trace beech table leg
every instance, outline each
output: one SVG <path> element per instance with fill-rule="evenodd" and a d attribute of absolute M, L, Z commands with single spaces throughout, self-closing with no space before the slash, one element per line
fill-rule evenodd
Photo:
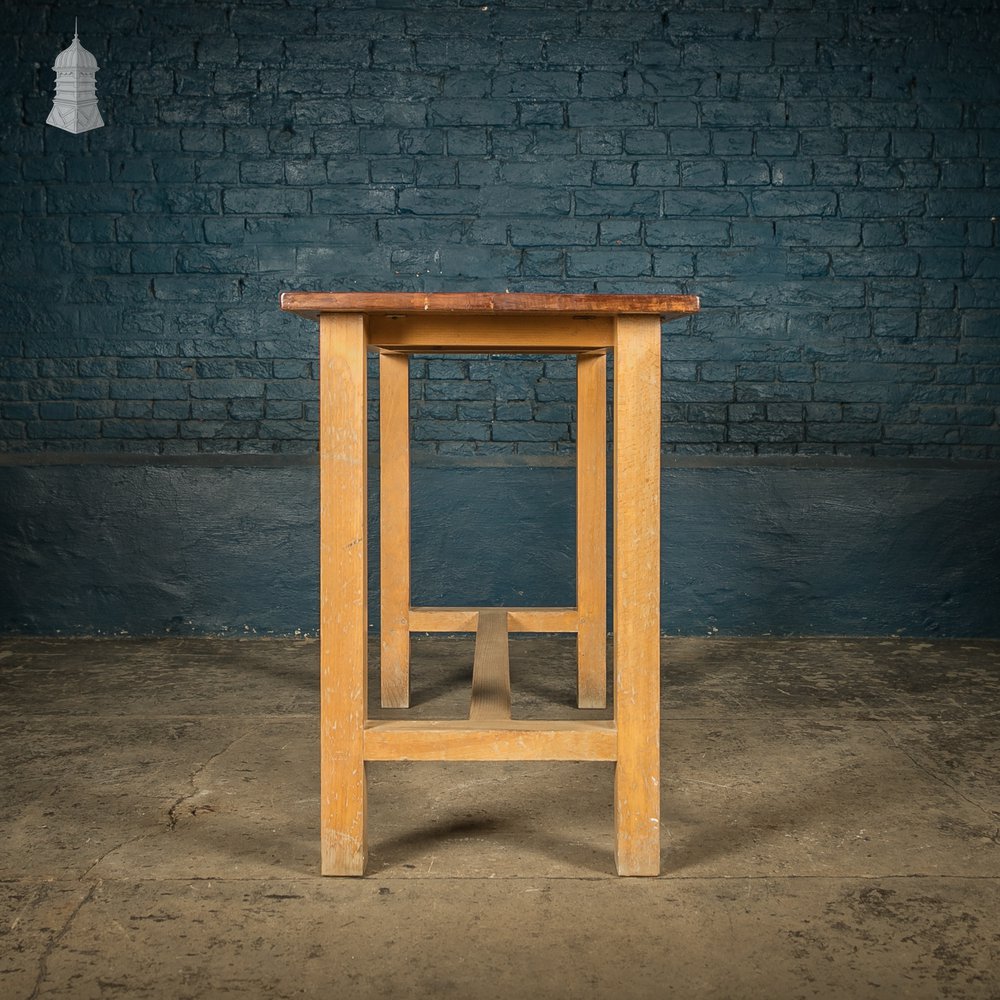
<path fill-rule="evenodd" d="M 327 875 L 363 875 L 366 861 L 366 782 L 363 744 L 367 694 L 367 514 L 366 485 L 367 443 L 366 342 L 364 316 L 353 314 L 322 314 L 320 318 L 320 526 L 321 814 L 322 874 Z"/>
<path fill-rule="evenodd" d="M 606 415 L 607 398 L 606 389 L 607 367 L 604 352 L 577 356 L 577 533 L 578 683 L 578 707 L 589 709 L 603 708 L 606 704 L 607 589 L 606 518 L 607 466 Z"/>
<path fill-rule="evenodd" d="M 615 679 L 614 705 L 618 737 L 618 753 L 615 771 L 616 864 L 619 875 L 657 875 L 659 871 L 659 766 L 659 675 L 660 441 L 660 322 L 657 316 L 619 316 L 616 321 L 614 369 L 614 657 Z"/>
<path fill-rule="evenodd" d="M 410 468 L 409 445 L 409 359 L 407 355 L 382 352 L 380 356 L 379 418 L 380 428 L 380 574 L 381 608 L 380 613 L 381 655 L 380 660 L 381 702 L 384 707 L 408 708 L 410 699 L 410 680 L 409 676 L 410 644 L 409 614 L 410 602 Z"/>

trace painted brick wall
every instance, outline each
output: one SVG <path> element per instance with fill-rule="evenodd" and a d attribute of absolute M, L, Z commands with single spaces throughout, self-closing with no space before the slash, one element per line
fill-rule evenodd
<path fill-rule="evenodd" d="M 772 3 L 524 0 L 501 2 L 120 2 L 81 0 L 75 5 L 5 0 L 0 7 L 0 448 L 10 451 L 309 452 L 316 448 L 315 329 L 276 310 L 281 288 L 696 292 L 705 309 L 694 321 L 666 328 L 665 447 L 673 452 L 742 455 L 788 453 L 1000 458 L 1000 245 L 1000 5 L 995 1 L 776 0 Z M 552 455 L 573 449 L 573 368 L 564 359 L 414 360 L 414 437 L 419 449 L 448 454 Z M 46 126 L 56 53 L 69 42 L 77 13 L 82 41 L 100 60 L 99 94 L 107 128 L 79 137 Z"/>

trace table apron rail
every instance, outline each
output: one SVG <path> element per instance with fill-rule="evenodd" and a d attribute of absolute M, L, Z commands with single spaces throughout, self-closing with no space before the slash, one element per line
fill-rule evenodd
<path fill-rule="evenodd" d="M 613 721 L 507 721 L 491 719 L 479 722 L 464 720 L 368 721 L 364 731 L 364 759 L 368 761 L 613 761 L 617 759 L 617 730 Z"/>
<path fill-rule="evenodd" d="M 509 632 L 572 633 L 578 631 L 580 612 L 575 608 L 503 608 L 507 615 L 507 628 Z M 474 607 L 417 607 L 409 609 L 408 626 L 411 632 L 476 632 L 478 627 L 478 616 L 481 609 Z"/>

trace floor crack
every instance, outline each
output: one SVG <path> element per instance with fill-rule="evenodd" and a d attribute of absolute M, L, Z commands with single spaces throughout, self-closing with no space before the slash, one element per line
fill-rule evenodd
<path fill-rule="evenodd" d="M 48 972 L 48 961 L 69 931 L 77 916 L 85 905 L 91 901 L 102 882 L 99 880 L 92 884 L 86 893 L 68 915 L 61 928 L 50 938 L 39 959 L 37 976 L 32 991 L 26 1000 L 35 1000 L 39 995 Z"/>
<path fill-rule="evenodd" d="M 245 732 L 240 734 L 194 769 L 189 777 L 192 787 L 191 791 L 181 796 L 172 803 L 168 810 L 168 832 L 172 832 L 175 828 L 179 818 L 179 811 L 183 804 L 197 795 L 200 790 L 197 785 L 197 779 L 216 759 L 226 753 L 238 742 L 249 734 Z M 134 836 L 114 845 L 98 857 L 80 876 L 81 881 L 85 881 L 97 867 L 101 865 L 109 856 L 128 846 L 149 838 L 155 834 L 149 831 L 144 831 Z"/>
<path fill-rule="evenodd" d="M 216 760 L 231 750 L 238 742 L 246 737 L 249 733 L 243 732 L 230 741 L 227 745 L 212 755 L 194 769 L 189 777 L 189 781 L 192 787 L 191 791 L 177 798 L 168 809 L 168 831 L 174 831 L 179 819 L 179 811 L 184 804 L 194 798 L 199 792 L 198 780 L 201 774 Z"/>
<path fill-rule="evenodd" d="M 90 877 L 92 872 L 100 865 L 111 855 L 125 847 L 147 838 L 150 834 L 145 831 L 116 844 L 110 848 L 94 860 L 94 861 L 80 876 L 80 881 L 85 881 Z"/>

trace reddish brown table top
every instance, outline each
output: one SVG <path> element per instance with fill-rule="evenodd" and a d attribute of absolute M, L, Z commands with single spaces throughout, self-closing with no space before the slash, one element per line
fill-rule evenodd
<path fill-rule="evenodd" d="M 288 291 L 281 293 L 281 309 L 312 319 L 323 313 L 407 314 L 422 313 L 467 314 L 513 313 L 530 314 L 563 313 L 575 316 L 603 316 L 626 314 L 658 315 L 673 318 L 697 312 L 700 306 L 698 297 L 689 295 L 544 294 L 534 293 L 307 292 Z"/>

